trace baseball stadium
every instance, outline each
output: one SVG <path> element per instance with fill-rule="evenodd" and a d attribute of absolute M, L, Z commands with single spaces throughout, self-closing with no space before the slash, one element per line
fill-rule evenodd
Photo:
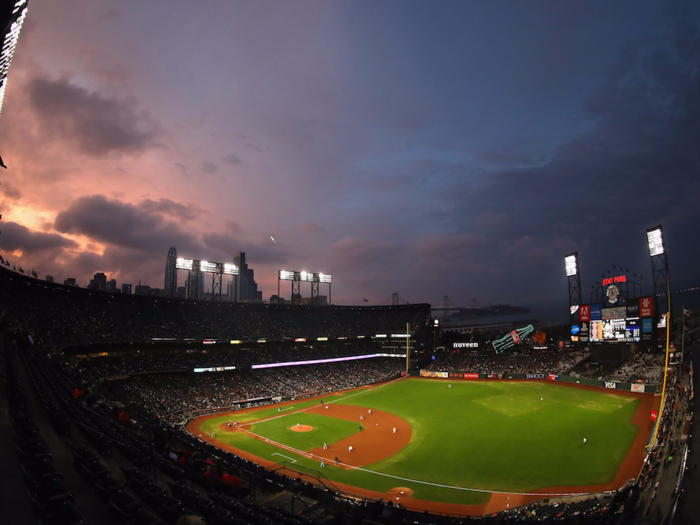
<path fill-rule="evenodd" d="M 440 321 L 429 304 L 374 306 L 233 303 L 108 293 L 48 282 L 0 266 L 0 277 L 5 333 L 2 346 L 3 409 L 10 420 L 4 457 L 9 479 L 25 480 L 17 501 L 28 498 L 32 514 L 43 523 L 109 523 L 174 523 L 181 515 L 194 514 L 209 523 L 458 523 L 475 518 L 491 523 L 556 519 L 584 523 L 616 523 L 642 516 L 664 519 L 669 504 L 682 495 L 692 417 L 692 364 L 668 353 L 671 330 L 656 329 L 645 339 L 645 302 L 614 278 L 617 293 L 601 290 L 600 297 L 625 302 L 625 330 L 611 315 L 622 315 L 621 304 L 609 305 L 594 295 L 589 305 L 581 302 L 576 273 L 570 275 L 571 325 L 544 328 L 535 321 L 470 325 L 446 316 Z M 606 320 L 618 327 L 615 344 L 594 333 Z M 688 331 L 697 332 L 697 320 L 688 318 Z"/>
<path fill-rule="evenodd" d="M 405 36 L 393 32 L 396 17 L 404 17 L 417 6 L 388 11 L 380 47 L 393 50 L 377 72 L 391 81 L 379 90 L 364 73 L 370 68 L 344 69 L 340 62 L 359 63 L 371 29 L 363 15 L 332 15 L 331 39 L 313 40 L 317 14 L 347 7 L 311 5 L 298 33 L 271 46 L 281 27 L 246 23 L 244 2 L 228 7 L 234 11 L 197 7 L 201 22 L 189 12 L 158 7 L 158 18 L 148 19 L 143 5 L 75 6 L 47 2 L 31 25 L 31 49 L 47 49 L 45 59 L 31 52 L 18 78 L 25 78 L 10 110 L 14 167 L 3 182 L 5 220 L 0 258 L 0 507 L 4 524 L 99 525 L 459 525 L 478 520 L 483 524 L 561 522 L 584 525 L 685 524 L 698 504 L 685 496 L 698 491 L 691 454 L 695 404 L 693 362 L 698 359 L 700 316 L 673 302 L 665 243 L 661 225 L 646 229 L 652 279 L 616 265 L 583 285 L 578 251 L 564 256 L 560 278 L 567 278 L 568 322 L 552 327 L 526 307 L 412 304 L 394 292 L 391 301 L 333 304 L 331 273 L 277 269 L 277 294 L 264 301 L 243 251 L 227 260 L 230 246 L 258 214 L 281 214 L 266 226 L 287 222 L 302 206 L 321 210 L 313 222 L 302 221 L 292 230 L 314 239 L 326 234 L 321 224 L 342 205 L 319 187 L 349 164 L 345 185 L 327 187 L 348 200 L 363 201 L 332 220 L 387 207 L 354 232 L 336 233 L 340 272 L 352 262 L 352 250 L 381 263 L 430 252 L 412 265 L 423 274 L 433 257 L 454 258 L 461 270 L 463 253 L 483 243 L 470 229 L 446 235 L 442 224 L 399 258 L 382 260 L 379 251 L 398 251 L 420 222 L 431 222 L 463 206 L 461 185 L 427 182 L 482 170 L 498 182 L 484 209 L 466 222 L 485 225 L 484 237 L 527 214 L 540 221 L 560 222 L 541 211 L 556 199 L 575 220 L 541 234 L 590 242 L 574 234 L 574 221 L 632 237 L 628 229 L 567 208 L 574 200 L 588 200 L 567 178 L 576 177 L 595 188 L 583 158 L 602 157 L 602 176 L 634 180 L 623 192 L 597 189 L 608 200 L 626 199 L 647 210 L 664 210 L 663 203 L 641 200 L 667 168 L 654 157 L 636 156 L 620 126 L 601 127 L 615 137 L 608 157 L 597 139 L 544 146 L 546 155 L 527 151 L 542 140 L 531 121 L 509 106 L 532 84 L 537 92 L 534 108 L 564 105 L 553 93 L 550 71 L 538 83 L 518 37 L 516 59 L 528 78 L 509 102 L 439 107 L 446 84 L 474 84 L 474 70 L 496 78 L 487 102 L 508 78 L 501 60 L 474 60 L 463 54 L 457 36 L 471 34 L 460 24 L 451 34 L 442 19 L 420 23 L 432 5 L 417 16 Z M 683 6 L 674 6 L 681 52 L 666 63 L 661 52 L 639 57 L 658 72 L 630 77 L 674 126 L 659 125 L 659 136 L 667 138 L 667 129 L 688 129 L 685 106 L 695 99 L 674 94 L 694 91 L 698 68 L 688 50 L 698 41 Z M 0 10 L 3 46 L 0 46 L 0 111 L 6 88 L 6 77 L 26 14 L 28 0 L 9 1 Z M 192 106 L 191 112 L 177 113 L 165 101 L 167 93 L 149 79 L 143 84 L 169 117 L 153 118 L 140 93 L 126 90 L 139 69 L 173 73 L 168 92 L 177 84 L 177 105 Z M 685 159 L 669 140 L 654 141 L 646 107 L 621 109 L 626 125 L 643 129 L 642 149 L 657 141 L 685 175 L 697 171 L 697 157 Z M 423 194 L 428 185 L 440 187 L 430 213 L 387 228 L 391 240 L 366 249 L 356 232 L 369 229 L 388 216 L 432 206 Z M 128 41 L 128 53 L 111 45 L 108 59 L 85 36 L 74 35 L 88 74 L 53 50 L 80 26 L 104 32 L 104 44 Z M 608 98 L 626 80 L 605 81 L 605 94 L 585 104 L 596 122 L 629 97 Z M 413 58 L 425 55 L 430 72 L 440 63 L 465 62 L 470 82 L 462 82 L 452 72 L 443 80 L 416 67 Z M 162 289 L 144 284 L 140 273 L 168 246 Z M 525 221 L 513 241 L 499 241 L 508 259 L 534 256 L 520 255 L 524 244 L 537 244 Z M 119 278 L 140 277 L 138 286 L 97 274 L 82 288 L 70 272 L 82 279 L 97 268 L 133 267 Z M 528 125 L 497 147 L 488 130 L 507 135 L 492 108 L 502 104 L 504 122 Z M 656 98 L 653 81 L 685 69 L 685 88 L 667 88 Z M 304 108 L 303 97 L 317 98 L 316 105 L 343 108 L 330 119 Z M 232 40 L 198 49 L 194 44 L 206 34 L 232 32 Z M 304 97 L 292 88 L 304 61 L 314 64 L 314 77 L 302 82 Z M 463 275 L 486 281 L 493 253 Z M 351 133 L 332 136 L 334 127 L 352 130 L 350 112 L 373 114 Z M 269 265 L 290 259 L 248 239 Z M 256 51 L 289 48 L 291 59 L 261 59 Z M 361 263 L 362 287 L 387 289 Z M 424 28 L 448 35 L 443 57 Z M 362 157 L 362 134 L 386 157 Z M 485 31 L 499 40 L 483 47 L 511 48 L 503 35 L 513 31 Z M 180 203 L 164 192 L 191 178 Z M 547 6 L 546 20 L 575 20 L 576 34 L 586 17 L 560 17 Z M 207 123 L 213 107 L 228 127 L 221 133 Z M 433 86 L 420 88 L 419 77 L 401 77 L 399 66 L 418 72 Z M 537 180 L 534 189 L 546 199 L 531 200 L 520 181 Z M 234 63 L 232 47 L 247 55 L 255 70 Z M 563 110 L 558 117 L 536 108 L 536 121 L 571 119 Z M 518 193 L 518 207 L 501 200 L 501 186 Z M 318 83 L 325 61 L 336 84 Z M 296 26 L 288 11 L 272 9 L 285 25 Z M 235 69 L 235 77 L 211 77 L 211 69 Z M 416 198 L 393 190 L 397 184 L 415 186 Z M 371 94 L 365 103 L 353 87 L 366 83 Z M 221 197 L 222 215 L 202 203 Z M 374 170 L 387 163 L 390 175 L 380 182 Z M 169 17 L 173 34 L 153 31 Z M 202 222 L 201 240 L 184 228 Z M 341 45 L 355 32 L 361 47 Z M 540 175 L 526 173 L 551 156 Z M 172 54 L 163 56 L 150 42 L 161 42 Z M 295 156 L 313 155 L 306 165 L 290 162 Z M 624 155 L 632 168 L 621 170 L 615 160 Z M 267 85 L 285 95 L 277 105 Z M 451 123 L 467 117 L 473 131 Z M 220 56 L 207 71 L 204 55 Z M 120 200 L 126 189 L 143 200 Z M 240 79 L 251 76 L 254 98 Z M 178 258 L 176 244 L 195 253 Z M 551 194 L 549 179 L 567 191 Z M 595 32 L 610 56 L 610 40 Z M 258 120 L 274 134 L 255 132 Z M 545 134 L 575 136 L 575 131 L 548 131 Z M 471 99 L 462 86 L 454 100 Z M 534 261 L 550 256 L 539 246 Z M 417 152 L 428 147 L 433 152 L 423 160 Z M 313 57 L 318 47 L 332 58 Z M 298 124 L 289 108 L 300 106 Z M 68 208 L 57 206 L 63 200 L 76 198 Z"/>

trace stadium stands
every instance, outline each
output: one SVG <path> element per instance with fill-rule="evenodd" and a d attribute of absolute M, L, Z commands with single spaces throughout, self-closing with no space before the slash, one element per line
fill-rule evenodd
<path fill-rule="evenodd" d="M 350 343 L 337 337 L 403 331 L 407 322 L 417 327 L 427 327 L 430 311 L 426 305 L 372 308 L 338 307 L 277 307 L 166 300 L 94 292 L 42 282 L 0 268 L 0 303 L 4 332 L 0 356 L 0 380 L 6 395 L 0 407 L 10 415 L 9 439 L 15 443 L 16 459 L 8 464 L 7 475 L 22 478 L 24 488 L 9 522 L 27 523 L 32 519 L 45 524 L 94 523 L 152 524 L 173 523 L 184 515 L 198 515 L 211 524 L 406 523 L 461 523 L 466 520 L 452 516 L 425 515 L 396 506 L 352 499 L 323 487 L 287 479 L 185 433 L 176 423 L 201 410 L 215 410 L 253 399 L 263 404 L 278 396 L 283 398 L 343 389 L 386 380 L 402 370 L 402 361 L 387 357 L 251 371 L 251 364 L 375 354 L 381 347 L 375 342 Z M 570 501 L 543 502 L 481 518 L 485 523 L 554 520 L 588 523 L 618 523 L 622 516 L 631 516 L 640 492 L 654 482 L 665 457 L 660 454 L 651 459 L 637 484 L 632 484 L 606 500 L 585 497 Z M 583 352 L 519 353 L 480 356 L 449 354 L 440 356 L 432 367 L 459 371 L 569 371 L 586 356 Z M 676 445 L 672 436 L 688 406 L 687 398 L 671 384 L 673 393 L 661 413 L 660 445 L 673 454 Z M 615 374 L 630 380 L 647 377 L 656 362 L 642 356 Z M 251 342 L 236 349 L 201 346 L 202 339 L 239 340 Z M 326 345 L 294 344 L 297 335 L 337 338 Z M 237 366 L 230 372 L 195 373 L 192 369 L 199 367 Z M 267 338 L 273 344 L 255 345 L 259 338 Z M 428 337 L 418 331 L 417 344 Z M 168 341 L 154 344 L 153 338 Z"/>

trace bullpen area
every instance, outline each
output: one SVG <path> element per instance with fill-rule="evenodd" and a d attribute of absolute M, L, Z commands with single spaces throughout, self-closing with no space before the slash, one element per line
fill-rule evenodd
<path fill-rule="evenodd" d="M 187 424 L 188 431 L 225 449 L 273 469 L 307 472 L 318 479 L 326 479 L 341 490 L 354 495 L 395 501 L 410 508 L 462 515 L 483 515 L 549 497 L 616 490 L 640 473 L 646 454 L 644 448 L 652 431 L 651 410 L 658 407 L 659 398 L 649 394 L 616 391 L 548 381 L 459 381 L 407 378 L 372 387 L 330 394 L 326 397 L 196 418 Z"/>

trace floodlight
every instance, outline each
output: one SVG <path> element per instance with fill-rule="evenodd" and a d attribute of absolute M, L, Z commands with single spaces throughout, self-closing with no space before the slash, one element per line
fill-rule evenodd
<path fill-rule="evenodd" d="M 647 229 L 647 237 L 650 256 L 652 257 L 664 254 L 665 250 L 664 249 L 662 229 L 661 225 L 653 228 Z"/>
<path fill-rule="evenodd" d="M 279 279 L 284 280 L 294 280 L 294 273 L 296 272 L 284 270 L 280 270 L 279 273 Z"/>
<path fill-rule="evenodd" d="M 238 275 L 239 271 L 238 267 L 234 264 L 228 263 L 224 263 L 223 266 L 223 273 L 227 275 Z"/>
<path fill-rule="evenodd" d="M 322 283 L 331 283 L 332 281 L 332 276 L 329 274 L 320 273 L 319 276 L 319 281 Z"/>
<path fill-rule="evenodd" d="M 189 270 L 193 270 L 193 263 L 194 261 L 192 259 L 178 258 L 176 260 L 176 269 Z"/>
<path fill-rule="evenodd" d="M 573 276 L 578 274 L 578 259 L 577 252 L 565 256 L 565 265 L 566 273 L 567 277 Z"/>
<path fill-rule="evenodd" d="M 205 261 L 200 261 L 199 266 L 199 270 L 202 272 L 216 272 L 216 267 L 217 267 L 216 263 Z"/>

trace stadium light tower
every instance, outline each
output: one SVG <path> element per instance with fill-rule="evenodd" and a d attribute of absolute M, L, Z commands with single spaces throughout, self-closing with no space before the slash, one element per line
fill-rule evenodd
<path fill-rule="evenodd" d="M 672 307 L 671 301 L 670 282 L 667 257 L 664 243 L 662 225 L 646 229 L 647 240 L 652 266 L 653 282 L 654 318 L 657 322 L 654 332 L 654 346 L 656 347 L 659 332 L 657 328 L 663 328 L 666 334 L 664 375 L 660 406 L 664 408 L 669 367 L 670 338 Z M 662 303 L 659 299 L 663 294 L 667 295 L 668 301 L 663 301 L 666 312 L 665 326 L 660 326 L 659 321 L 664 317 L 659 309 Z M 656 439 L 659 428 L 657 419 L 652 443 L 656 443 Z"/>
<path fill-rule="evenodd" d="M 667 257 L 663 235 L 663 230 L 661 224 L 652 228 L 648 228 L 646 231 L 648 247 L 652 265 L 653 293 L 655 318 L 661 319 L 663 310 L 666 310 L 667 320 L 667 325 L 671 314 L 670 280 Z M 659 297 L 668 295 L 668 301 L 659 301 Z"/>
<path fill-rule="evenodd" d="M 574 321 L 574 315 L 578 310 L 581 303 L 581 290 L 578 255 L 577 252 L 575 252 L 565 256 L 565 270 L 568 281 L 569 305 L 570 325 L 573 325 Z"/>
<path fill-rule="evenodd" d="M 301 301 L 301 282 L 311 282 L 311 303 L 315 304 L 319 302 L 319 287 L 320 283 L 328 284 L 329 292 L 329 303 L 330 305 L 332 276 L 330 274 L 301 271 L 278 270 L 278 305 L 280 294 L 280 280 L 287 280 L 292 282 L 292 305 L 297 304 Z"/>
<path fill-rule="evenodd" d="M 208 273 L 212 274 L 212 297 L 216 300 L 221 300 L 222 296 L 222 275 L 239 275 L 239 269 L 237 265 L 228 263 L 220 263 L 188 259 L 177 257 L 175 260 L 175 270 L 186 270 L 188 273 L 188 279 L 187 298 L 200 298 L 199 295 L 203 290 L 203 278 L 201 277 L 204 273 Z"/>

